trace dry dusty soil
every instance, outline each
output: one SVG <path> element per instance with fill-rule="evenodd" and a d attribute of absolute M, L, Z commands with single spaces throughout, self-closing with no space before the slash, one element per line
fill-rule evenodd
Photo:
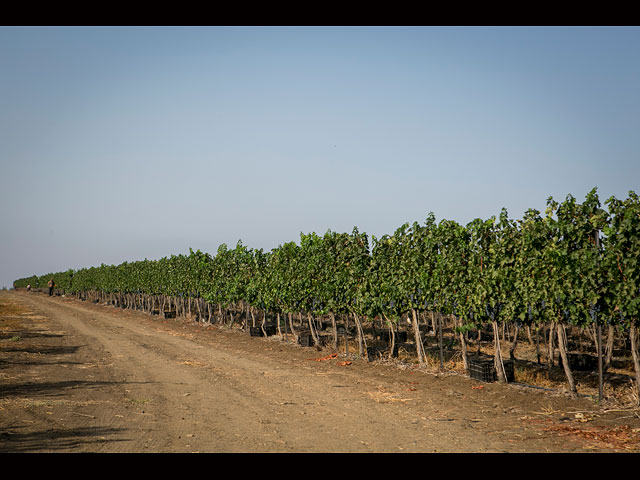
<path fill-rule="evenodd" d="M 169 319 L 68 298 L 9 290 L 0 292 L 0 452 L 172 452 L 348 452 L 640 452 L 640 417 L 637 410 L 605 408 L 590 398 L 572 399 L 562 393 L 515 384 L 482 383 L 461 374 L 436 374 L 417 368 L 370 362 L 302 347 L 275 337 L 255 338 L 242 331 L 203 325 L 183 319 Z"/>

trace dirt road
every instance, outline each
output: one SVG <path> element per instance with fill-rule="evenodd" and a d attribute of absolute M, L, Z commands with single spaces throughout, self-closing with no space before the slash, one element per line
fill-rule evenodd
<path fill-rule="evenodd" d="M 181 319 L 164 319 L 137 312 L 86 303 L 75 299 L 4 290 L 0 294 L 0 452 L 529 452 L 640 451 L 640 419 L 635 411 L 605 411 L 588 398 L 577 399 L 516 385 L 482 384 L 462 375 L 437 375 L 415 368 L 402 368 L 340 356 L 326 359 L 331 352 L 302 347 L 274 338 L 254 338 L 242 332 L 201 325 Z"/>

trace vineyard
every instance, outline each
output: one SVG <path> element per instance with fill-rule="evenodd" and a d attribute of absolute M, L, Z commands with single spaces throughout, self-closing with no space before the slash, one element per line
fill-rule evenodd
<path fill-rule="evenodd" d="M 222 244 L 214 255 L 195 250 L 183 255 L 32 276 L 14 281 L 14 288 L 44 290 L 52 277 L 55 282 L 55 294 L 168 316 L 188 316 L 200 322 L 242 328 L 254 335 L 291 335 L 303 346 L 322 345 L 335 350 L 349 348 L 349 338 L 362 358 L 398 356 L 398 346 L 411 346 L 413 358 L 420 365 L 436 363 L 445 370 L 450 359 L 458 355 L 466 370 L 484 380 L 513 381 L 513 362 L 519 342 L 525 336 L 536 349 L 537 362 L 562 366 L 570 394 L 578 395 L 574 372 L 585 367 L 598 372 L 601 398 L 604 374 L 610 368 L 615 348 L 627 352 L 635 374 L 636 400 L 640 399 L 640 361 L 638 355 L 638 321 L 640 310 L 640 201 L 633 191 L 623 201 L 611 196 L 603 207 L 594 188 L 581 204 L 570 194 L 561 203 L 549 197 L 545 213 L 530 208 L 519 220 L 510 219 L 506 210 L 486 220 L 476 219 L 465 226 L 446 219 L 437 222 L 433 213 L 422 223 L 404 224 L 392 234 L 370 238 L 356 228 L 350 233 L 301 234 L 299 243 L 291 241 L 269 251 L 250 248 L 239 241 L 234 249 Z M 425 341 L 428 334 L 437 341 L 435 351 Z M 491 348 L 481 348 L 482 337 L 492 339 Z"/>

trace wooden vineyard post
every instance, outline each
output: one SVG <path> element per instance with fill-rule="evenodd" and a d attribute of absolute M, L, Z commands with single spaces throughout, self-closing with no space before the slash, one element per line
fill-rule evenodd
<path fill-rule="evenodd" d="M 598 393 L 599 402 L 602 402 L 603 398 L 603 376 L 602 341 L 602 328 L 599 319 L 597 321 L 597 344 L 598 366 L 598 375 L 599 379 L 598 386 Z"/>

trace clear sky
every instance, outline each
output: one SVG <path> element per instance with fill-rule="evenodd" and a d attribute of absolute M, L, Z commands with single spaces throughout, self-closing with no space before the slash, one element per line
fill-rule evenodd
<path fill-rule="evenodd" d="M 15 279 L 37 274 L 188 253 L 190 247 L 214 254 L 222 242 L 232 247 L 241 239 L 246 246 L 268 250 L 288 241 L 299 241 L 299 232 L 351 231 L 353 227 L 379 237 L 407 222 L 423 222 L 429 213 L 465 224 L 477 217 L 488 218 L 506 207 L 511 218 L 520 218 L 529 207 L 544 210 L 548 196 L 560 200 L 571 194 L 580 200 L 596 186 L 602 203 L 611 195 L 625 199 L 629 190 L 640 192 L 640 27 L 0 27 L 0 286 L 10 287 Z"/>

